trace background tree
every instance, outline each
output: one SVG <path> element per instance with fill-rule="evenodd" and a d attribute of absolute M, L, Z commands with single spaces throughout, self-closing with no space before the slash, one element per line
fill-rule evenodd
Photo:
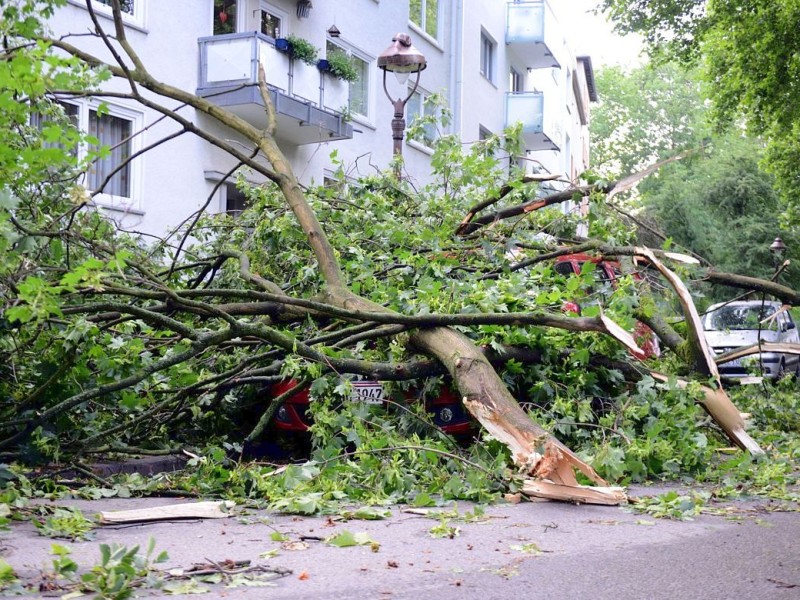
<path fill-rule="evenodd" d="M 766 152 L 763 162 L 764 168 L 775 175 L 777 186 L 789 217 L 796 222 L 798 213 L 797 182 L 800 177 L 800 102 L 800 80 L 797 56 L 800 51 L 800 39 L 796 34 L 800 25 L 800 8 L 795 0 L 665 0 L 657 2 L 643 2 L 639 0 L 604 0 L 601 4 L 622 31 L 634 31 L 645 35 L 654 56 L 700 62 L 709 89 L 708 95 L 713 105 L 715 124 L 721 128 L 734 126 L 743 119 L 752 134 L 762 136 L 766 141 Z"/>
<path fill-rule="evenodd" d="M 768 246 L 780 234 L 789 245 L 789 259 L 797 253 L 797 235 L 780 229 L 779 217 L 781 208 L 773 177 L 760 168 L 764 143 L 737 130 L 722 135 L 712 133 L 708 125 L 710 114 L 697 70 L 687 70 L 674 63 L 656 63 L 626 71 L 617 66 L 601 70 L 597 77 L 600 105 L 594 110 L 591 132 L 599 172 L 611 178 L 688 151 L 686 156 L 661 168 L 657 175 L 639 183 L 636 206 L 644 207 L 640 217 L 678 245 L 702 257 L 719 270 L 769 276 L 775 267 Z M 781 276 L 793 287 L 799 282 L 797 268 L 793 265 Z M 703 291 L 718 299 L 728 297 L 734 292 L 719 288 Z M 644 239 L 652 239 L 646 230 L 639 230 Z"/>

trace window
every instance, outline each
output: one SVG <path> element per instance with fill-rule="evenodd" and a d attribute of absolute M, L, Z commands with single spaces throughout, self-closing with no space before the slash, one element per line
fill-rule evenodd
<path fill-rule="evenodd" d="M 409 20 L 427 34 L 434 38 L 438 38 L 439 6 L 438 0 L 411 0 L 409 7 Z"/>
<path fill-rule="evenodd" d="M 120 106 L 92 101 L 71 101 L 55 101 L 63 110 L 65 117 L 78 129 L 82 129 L 92 143 L 72 147 L 70 153 L 79 160 L 91 159 L 83 183 L 87 189 L 99 192 L 95 199 L 98 203 L 108 206 L 118 206 L 125 209 L 138 208 L 139 197 L 138 188 L 139 166 L 136 160 L 129 160 L 142 146 L 141 135 L 136 135 L 142 130 L 143 114 Z M 40 129 L 46 138 L 48 129 L 55 120 L 49 110 L 47 114 L 32 114 L 30 124 Z M 70 136 L 67 130 L 64 138 L 70 146 L 77 141 L 77 136 Z M 62 144 L 57 141 L 45 142 L 45 147 L 56 147 Z"/>
<path fill-rule="evenodd" d="M 281 18 L 278 16 L 266 10 L 262 9 L 261 11 L 260 32 L 274 39 L 282 37 L 281 24 Z"/>
<path fill-rule="evenodd" d="M 120 0 L 120 8 L 122 12 L 127 13 L 131 15 L 135 15 L 135 5 L 139 3 L 134 0 Z M 99 4 L 107 6 L 110 8 L 112 5 L 112 0 L 94 0 Z"/>
<path fill-rule="evenodd" d="M 99 141 L 99 146 L 108 148 L 92 164 L 87 174 L 86 186 L 92 190 L 99 190 L 103 193 L 122 198 L 131 198 L 131 166 L 128 160 L 132 153 L 131 137 L 133 130 L 132 120 L 109 114 L 101 114 L 95 109 L 90 109 L 88 115 L 88 135 L 93 136 Z M 99 147 L 94 147 L 93 150 L 98 151 Z"/>
<path fill-rule="evenodd" d="M 287 37 L 289 33 L 288 29 L 289 17 L 288 13 L 265 0 L 261 0 L 258 4 L 259 8 L 254 14 L 259 20 L 258 24 L 259 32 L 269 37 L 274 39 Z"/>
<path fill-rule="evenodd" d="M 344 52 L 350 59 L 351 63 L 358 73 L 358 80 L 349 83 L 349 102 L 348 107 L 351 113 L 362 116 L 366 118 L 370 117 L 369 95 L 370 87 L 370 69 L 371 59 L 351 49 L 335 44 L 329 40 L 326 44 L 326 54 L 337 52 Z"/>
<path fill-rule="evenodd" d="M 127 22 L 132 22 L 139 26 L 143 25 L 145 4 L 145 0 L 120 0 L 120 7 L 123 19 Z M 93 7 L 99 14 L 106 15 L 110 17 L 112 13 L 112 0 L 93 0 Z M 69 0 L 74 3 L 85 8 L 85 1 L 75 0 Z"/>
<path fill-rule="evenodd" d="M 245 209 L 249 207 L 249 201 L 245 194 L 238 189 L 235 183 L 227 182 L 222 187 L 225 199 L 225 212 L 235 218 L 239 216 Z"/>
<path fill-rule="evenodd" d="M 213 8 L 213 35 L 219 35 L 231 33 L 236 33 L 237 17 L 237 0 L 215 0 Z"/>
<path fill-rule="evenodd" d="M 495 50 L 496 44 L 484 31 L 481 34 L 480 46 L 481 50 L 480 59 L 480 73 L 491 82 L 494 82 L 494 72 Z"/>
<path fill-rule="evenodd" d="M 409 99 L 406 106 L 407 121 L 410 125 L 417 117 L 426 117 L 435 115 L 434 109 L 428 101 L 428 94 L 418 88 Z M 426 123 L 423 127 L 423 132 L 422 139 L 415 140 L 422 143 L 426 146 L 431 146 L 438 136 L 437 128 L 435 123 Z"/>
<path fill-rule="evenodd" d="M 67 138 L 71 138 L 68 131 L 64 131 L 61 119 L 53 113 L 48 112 L 47 114 L 38 112 L 31 113 L 30 124 L 39 130 L 43 135 L 42 147 L 47 148 L 61 148 L 66 147 L 64 143 L 57 141 L 47 141 L 49 136 L 48 130 L 53 126 Z M 55 112 L 60 108 L 64 116 L 69 123 L 77 129 L 79 126 L 79 106 L 69 103 L 57 101 L 53 108 Z M 70 154 L 76 158 L 78 154 L 78 147 L 75 145 L 70 148 Z"/>
<path fill-rule="evenodd" d="M 512 67 L 509 72 L 509 91 L 514 92 L 521 92 L 524 90 L 523 75 L 518 71 Z"/>

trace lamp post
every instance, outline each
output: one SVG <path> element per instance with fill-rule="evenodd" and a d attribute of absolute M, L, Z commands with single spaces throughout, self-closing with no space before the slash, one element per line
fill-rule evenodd
<path fill-rule="evenodd" d="M 425 56 L 412 45 L 410 35 L 403 33 L 398 33 L 392 39 L 392 43 L 377 59 L 378 67 L 383 70 L 383 87 L 387 97 L 394 106 L 394 116 L 392 121 L 393 155 L 402 155 L 402 144 L 406 122 L 404 116 L 406 104 L 418 87 L 421 71 L 427 67 Z M 388 71 L 393 72 L 401 85 L 405 83 L 411 73 L 416 73 L 416 79 L 413 87 L 404 99 L 402 98 L 393 99 L 388 90 L 386 80 Z M 399 180 L 400 174 L 399 164 L 396 168 L 396 174 Z"/>
<path fill-rule="evenodd" d="M 774 269 L 773 280 L 777 281 L 784 258 L 788 248 L 780 237 L 776 237 L 775 239 L 769 247 L 771 254 L 772 252 Z"/>

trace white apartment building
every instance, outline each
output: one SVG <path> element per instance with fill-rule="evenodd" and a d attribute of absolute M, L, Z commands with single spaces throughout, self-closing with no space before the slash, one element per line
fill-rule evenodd
<path fill-rule="evenodd" d="M 443 93 L 454 116 L 448 131 L 469 143 L 521 121 L 529 171 L 558 173 L 571 182 L 589 165 L 589 102 L 596 99 L 591 58 L 573 56 L 548 0 L 122 0 L 128 39 L 152 74 L 163 81 L 208 98 L 260 127 L 266 124 L 263 103 L 255 84 L 259 64 L 264 68 L 277 114 L 279 143 L 303 183 L 320 182 L 333 170 L 330 154 L 335 150 L 352 175 L 388 168 L 392 156 L 391 122 L 394 110 L 383 89 L 383 74 L 375 61 L 397 32 L 408 33 L 427 61 L 416 94 L 407 102 L 406 119 L 426 110 L 424 100 L 430 94 Z M 158 234 L 180 223 L 212 197 L 208 211 L 240 209 L 241 198 L 232 182 L 213 190 L 224 174 L 235 166 L 234 159 L 192 134 L 179 135 L 160 145 L 156 142 L 180 131 L 180 127 L 154 111 L 113 96 L 94 99 L 62 98 L 73 119 L 113 149 L 110 157 L 96 162 L 85 183 L 89 189 L 104 188 L 94 201 L 126 230 Z M 305 39 L 319 49 L 320 59 L 336 48 L 346 51 L 360 75 L 357 81 L 346 83 L 280 51 L 289 35 Z M 54 34 L 82 34 L 94 30 L 84 0 L 70 0 L 52 19 Z M 431 149 L 421 142 L 403 141 L 404 173 L 412 180 L 427 181 Z M 236 143 L 235 136 L 204 115 L 173 104 L 167 105 L 192 121 Z M 79 36 L 72 42 L 106 59 L 111 58 L 98 38 Z M 406 97 L 415 77 L 401 86 L 390 73 L 386 81 L 392 97 Z M 111 32 L 110 0 L 91 0 L 96 12 Z M 147 149 L 124 169 L 110 177 L 113 168 L 124 158 Z M 108 82 L 108 91 L 127 91 L 127 82 Z M 108 113 L 96 110 L 102 101 L 108 105 Z"/>

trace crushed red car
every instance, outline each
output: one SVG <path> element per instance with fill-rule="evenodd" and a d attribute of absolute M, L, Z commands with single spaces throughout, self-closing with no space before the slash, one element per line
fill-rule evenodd
<path fill-rule="evenodd" d="M 292 379 L 271 385 L 270 393 L 273 398 L 297 388 L 296 392 L 289 395 L 275 413 L 272 424 L 275 430 L 290 433 L 306 432 L 311 424 L 309 388 Z M 444 432 L 462 439 L 473 436 L 476 430 L 475 423 L 465 409 L 458 395 L 444 385 L 436 396 L 424 398 L 426 411 L 432 415 L 434 423 Z M 565 276 L 581 273 L 584 263 L 590 261 L 596 265 L 595 273 L 596 283 L 594 291 L 600 296 L 608 296 L 622 274 L 618 263 L 583 254 L 572 254 L 557 258 L 554 267 L 556 272 Z M 382 384 L 377 381 L 362 380 L 353 382 L 353 400 L 384 406 L 389 400 Z M 660 352 L 657 338 L 645 324 L 638 322 L 633 336 L 647 358 L 660 356 Z M 580 314 L 580 306 L 574 302 L 566 302 L 563 309 Z M 412 401 L 416 399 L 413 393 L 405 396 L 404 401 Z"/>
<path fill-rule="evenodd" d="M 601 298 L 607 298 L 617 286 L 622 273 L 618 262 L 605 260 L 585 254 L 571 254 L 557 258 L 554 267 L 555 271 L 563 276 L 577 275 L 581 274 L 585 262 L 593 262 L 596 266 L 594 271 L 595 283 L 592 292 L 597 294 Z M 636 343 L 642 350 L 642 358 L 656 358 L 660 356 L 660 345 L 657 337 L 649 327 L 641 322 L 637 321 L 633 333 Z M 580 314 L 581 310 L 580 306 L 574 302 L 567 302 L 562 306 L 563 310 Z M 641 275 L 634 273 L 633 278 L 641 281 Z"/>

